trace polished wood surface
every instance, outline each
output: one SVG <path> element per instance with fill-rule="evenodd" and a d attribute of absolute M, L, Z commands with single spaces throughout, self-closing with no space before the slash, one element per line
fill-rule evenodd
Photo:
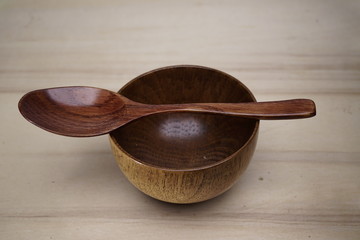
<path fill-rule="evenodd" d="M 177 141 L 175 146 L 172 140 L 173 150 L 169 150 L 164 153 L 158 153 L 166 148 L 158 146 L 153 152 L 146 149 L 149 144 L 146 143 L 138 146 L 142 154 L 152 154 L 156 156 L 142 158 L 137 153 L 137 157 L 143 161 L 138 160 L 121 149 L 121 146 L 115 137 L 110 138 L 112 149 L 120 168 L 129 181 L 142 192 L 156 199 L 167 202 L 181 204 L 196 203 L 211 199 L 221 194 L 230 189 L 238 179 L 248 166 L 254 152 L 257 140 L 257 130 L 244 147 L 238 150 L 233 146 L 226 146 L 225 149 L 220 149 L 221 146 L 217 143 L 220 139 L 210 139 L 211 143 L 203 142 L 203 148 L 213 147 L 216 148 L 205 151 L 204 155 L 194 154 L 195 148 L 185 148 L 181 154 L 177 146 L 178 146 L 190 141 Z M 235 149 L 230 156 L 227 152 Z M 167 154 L 167 159 L 161 159 Z M 199 143 L 195 143 L 194 146 L 199 146 Z M 156 137 L 152 140 L 157 141 Z M 134 144 L 138 144 L 137 140 Z M 175 156 L 174 154 L 180 154 Z"/>
<path fill-rule="evenodd" d="M 18 107 L 22 115 L 29 121 L 37 126 L 53 133 L 67 136 L 80 137 L 85 137 L 96 136 L 108 133 L 113 130 L 139 118 L 150 115 L 167 112 L 202 112 L 250 118 L 273 120 L 286 119 L 308 118 L 316 115 L 315 105 L 312 100 L 304 99 L 298 99 L 268 102 L 226 103 L 199 103 L 177 104 L 163 104 L 157 105 L 151 104 L 142 104 L 131 100 L 111 91 L 92 87 L 77 86 L 75 87 L 63 87 L 35 90 L 24 95 L 19 102 Z M 195 83 L 192 86 L 193 91 L 200 91 Z M 183 92 L 180 88 L 177 94 Z M 189 66 L 187 68 L 194 68 Z"/>
<path fill-rule="evenodd" d="M 360 165 L 359 142 L 360 97 L 359 72 L 360 57 L 359 38 L 360 6 L 357 0 L 328 0 L 294 1 L 289 0 L 249 1 L 195 1 L 91 0 L 35 1 L 0 0 L 0 109 L 1 113 L 0 138 L 0 239 L 16 240 L 71 239 L 124 239 L 135 240 L 192 239 L 196 240 L 271 239 L 278 240 L 299 239 L 336 240 L 341 239 L 358 240 L 360 233 Z M 313 99 L 317 105 L 317 116 L 309 119 L 278 121 L 261 121 L 256 151 L 247 169 L 231 189 L 217 198 L 202 203 L 182 206 L 164 203 L 146 196 L 132 186 L 118 168 L 110 149 L 107 136 L 80 139 L 59 136 L 41 130 L 26 121 L 18 111 L 17 104 L 22 95 L 34 89 L 62 86 L 93 86 L 116 91 L 133 78 L 152 69 L 177 64 L 193 64 L 207 66 L 227 72 L 247 85 L 259 101 L 299 98 Z"/>
<path fill-rule="evenodd" d="M 19 102 L 18 107 L 22 115 L 29 121 L 39 127 L 50 132 L 62 135 L 82 137 L 105 134 L 117 128 L 122 125 L 121 118 L 118 119 L 124 111 L 124 101 L 119 95 L 113 92 L 101 89 L 90 87 L 59 87 L 32 91 L 24 95 Z"/>
<path fill-rule="evenodd" d="M 219 195 L 231 187 L 248 166 L 256 146 L 259 120 L 247 119 L 232 116 L 218 115 L 206 113 L 180 112 L 171 112 L 158 114 L 139 119 L 110 133 L 110 139 L 113 151 L 119 166 L 126 176 L 138 189 L 155 198 L 163 201 L 175 203 L 191 203 L 204 201 Z M 217 70 L 204 67 L 191 66 L 178 66 L 158 69 L 144 74 L 136 78 L 119 91 L 130 99 L 135 99 L 142 103 L 173 104 L 191 102 L 240 102 L 244 101 L 250 104 L 256 100 L 251 92 L 240 82 L 234 78 Z"/>

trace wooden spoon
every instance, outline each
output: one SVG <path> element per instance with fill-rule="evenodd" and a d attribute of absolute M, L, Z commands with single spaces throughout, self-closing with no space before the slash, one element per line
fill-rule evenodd
<path fill-rule="evenodd" d="M 103 89 L 91 87 L 77 87 L 66 87 L 52 88 L 32 91 L 23 96 L 19 102 L 19 109 L 22 115 L 29 121 L 37 126 L 50 132 L 66 136 L 83 137 L 95 136 L 105 134 L 134 120 L 147 115 L 164 112 L 202 112 L 232 115 L 249 118 L 274 120 L 277 119 L 292 119 L 313 117 L 316 114 L 315 105 L 312 100 L 304 99 L 297 99 L 280 101 L 268 102 L 228 103 L 201 103 L 179 104 L 152 105 L 135 102 L 117 93 Z"/>

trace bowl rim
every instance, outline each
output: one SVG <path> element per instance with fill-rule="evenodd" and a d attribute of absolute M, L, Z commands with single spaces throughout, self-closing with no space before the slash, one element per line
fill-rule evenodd
<path fill-rule="evenodd" d="M 118 142 L 113 134 L 112 135 L 113 131 L 110 132 L 109 135 L 112 141 L 121 152 L 139 164 L 142 165 L 160 170 L 170 171 L 175 172 L 189 172 L 208 169 L 215 167 L 234 158 L 234 156 L 244 149 L 256 136 L 258 132 L 260 120 L 253 119 L 255 122 L 255 126 L 253 130 L 251 135 L 243 145 L 233 153 L 225 158 L 214 163 L 203 165 L 198 167 L 186 168 L 180 168 L 182 169 L 160 166 L 143 161 L 137 158 L 129 153 L 123 148 L 121 146 Z M 143 77 L 156 72 L 165 70 L 169 69 L 180 68 L 193 68 L 207 70 L 216 72 L 226 76 L 230 79 L 234 81 L 242 87 L 247 91 L 254 102 L 258 102 L 255 97 L 248 87 L 239 80 L 231 75 L 219 70 L 213 68 L 197 65 L 189 65 L 184 64 L 180 65 L 173 65 L 157 68 L 146 72 L 134 78 L 130 81 L 125 84 L 118 92 L 118 94 L 134 82 Z"/>

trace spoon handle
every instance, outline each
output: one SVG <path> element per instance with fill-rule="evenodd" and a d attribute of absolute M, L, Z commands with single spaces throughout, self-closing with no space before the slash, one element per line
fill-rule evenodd
<path fill-rule="evenodd" d="M 149 113 L 172 112 L 176 112 L 187 111 L 215 113 L 229 115 L 266 120 L 291 119 L 308 118 L 316 115 L 316 109 L 315 104 L 312 100 L 306 99 L 293 99 L 291 100 L 263 102 L 230 103 L 201 103 L 158 105 L 147 105 Z"/>

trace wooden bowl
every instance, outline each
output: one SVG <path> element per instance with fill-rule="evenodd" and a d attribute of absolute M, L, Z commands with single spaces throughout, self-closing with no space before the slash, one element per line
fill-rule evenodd
<path fill-rule="evenodd" d="M 247 167 L 255 149 L 259 124 L 259 120 L 203 113 L 184 113 L 165 113 L 144 117 L 122 127 L 110 133 L 110 142 L 119 167 L 132 184 L 147 195 L 160 200 L 173 203 L 191 203 L 203 201 L 215 197 L 229 189 Z M 130 99 L 143 103 L 156 104 L 188 103 L 203 102 L 249 102 L 256 101 L 253 95 L 246 86 L 232 76 L 217 70 L 198 66 L 173 66 L 158 69 L 148 72 L 134 79 L 122 88 L 119 92 Z"/>

